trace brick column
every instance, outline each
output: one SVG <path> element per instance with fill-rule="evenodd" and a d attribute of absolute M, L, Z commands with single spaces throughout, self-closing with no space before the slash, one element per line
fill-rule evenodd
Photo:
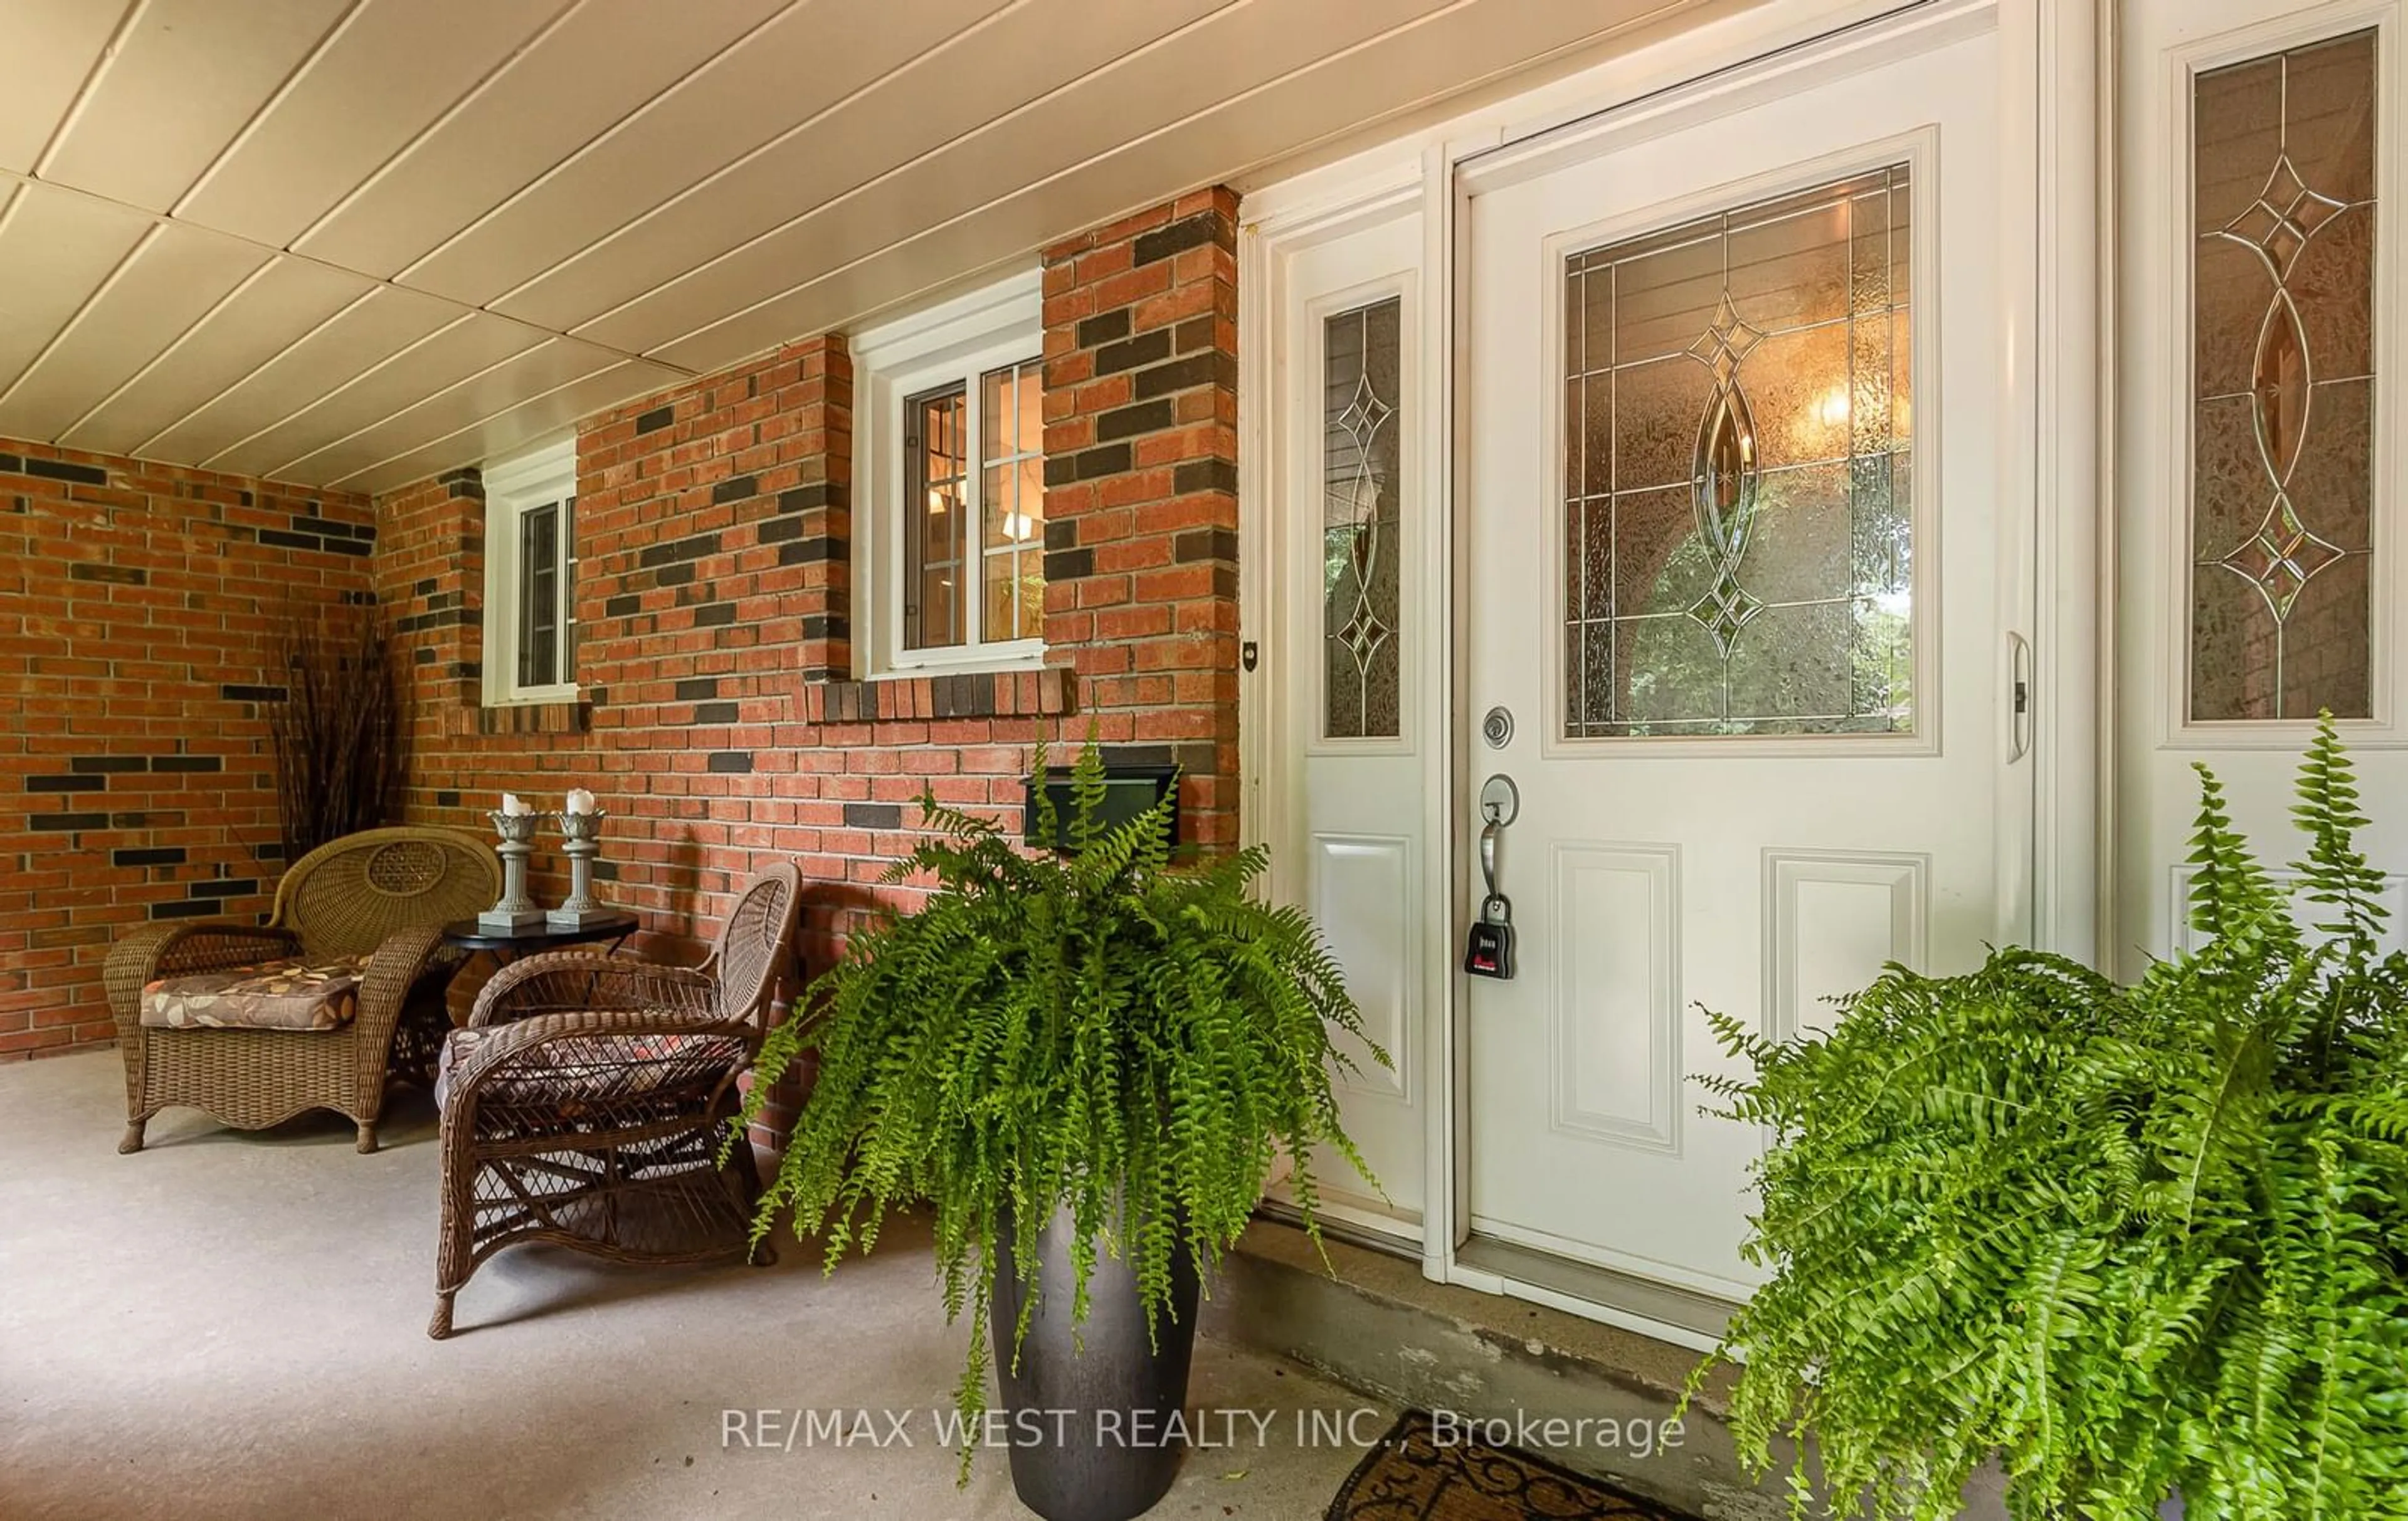
<path fill-rule="evenodd" d="M 1044 251 L 1047 643 L 1084 678 L 1085 708 L 1117 759 L 1174 759 L 1182 768 L 1183 838 L 1217 847 L 1238 840 L 1238 607 L 1236 461 L 1236 193 L 1215 186 L 1054 245 Z"/>

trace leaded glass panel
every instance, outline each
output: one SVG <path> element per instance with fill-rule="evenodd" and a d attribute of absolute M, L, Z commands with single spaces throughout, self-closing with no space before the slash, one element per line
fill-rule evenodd
<path fill-rule="evenodd" d="M 2376 34 L 2367 31 L 2203 73 L 2194 82 L 2194 368 L 2189 712 L 2195 721 L 2303 719 L 2327 710 L 2343 718 L 2371 713 L 2371 607 Z"/>
<path fill-rule="evenodd" d="M 1324 323 L 1325 394 L 1323 558 L 1325 735 L 1333 739 L 1392 738 L 1400 734 L 1400 506 L 1398 413 L 1400 380 L 1400 298 L 1390 298 L 1328 317 Z"/>
<path fill-rule="evenodd" d="M 1570 256 L 1566 263 L 1565 653 L 1566 734 L 1570 737 L 1914 732 L 1910 382 L 1911 191 L 1902 164 Z"/>

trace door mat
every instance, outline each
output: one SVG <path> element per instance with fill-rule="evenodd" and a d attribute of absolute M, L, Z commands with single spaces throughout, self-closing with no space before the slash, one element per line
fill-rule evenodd
<path fill-rule="evenodd" d="M 1345 1480 L 1326 1514 L 1326 1521 L 1686 1521 L 1680 1514 L 1631 1497 L 1527 1452 L 1468 1440 L 1441 1444 L 1434 1440 L 1428 1413 L 1409 1410 Z"/>

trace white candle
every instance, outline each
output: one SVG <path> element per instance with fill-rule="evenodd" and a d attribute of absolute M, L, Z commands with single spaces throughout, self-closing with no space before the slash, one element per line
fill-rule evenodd
<path fill-rule="evenodd" d="M 595 811 L 594 793 L 586 789 L 577 788 L 569 791 L 566 797 L 566 808 L 567 812 L 573 814 L 589 814 Z"/>
<path fill-rule="evenodd" d="M 500 811 L 506 816 L 522 816 L 531 811 L 528 806 L 517 795 L 506 793 L 503 796 Z"/>

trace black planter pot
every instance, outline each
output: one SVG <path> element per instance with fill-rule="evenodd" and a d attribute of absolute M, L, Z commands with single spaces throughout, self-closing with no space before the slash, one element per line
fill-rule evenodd
<path fill-rule="evenodd" d="M 1151 1342 L 1131 1265 L 1100 1250 L 1089 1279 L 1089 1316 L 1073 1331 L 1073 1228 L 1068 1211 L 1057 1212 L 1039 1234 L 1034 1280 L 1039 1299 L 1014 1372 L 1010 1347 L 1024 1296 L 1009 1212 L 999 1219 L 991 1328 L 1004 1407 L 1009 1416 L 1010 1461 L 1015 1489 L 1023 1502 L 1048 1521 L 1126 1521 L 1154 1506 L 1175 1480 L 1184 1444 L 1167 1429 L 1186 1400 L 1199 1284 L 1184 1249 L 1173 1254 L 1170 1314 L 1157 1323 L 1158 1351 Z"/>

